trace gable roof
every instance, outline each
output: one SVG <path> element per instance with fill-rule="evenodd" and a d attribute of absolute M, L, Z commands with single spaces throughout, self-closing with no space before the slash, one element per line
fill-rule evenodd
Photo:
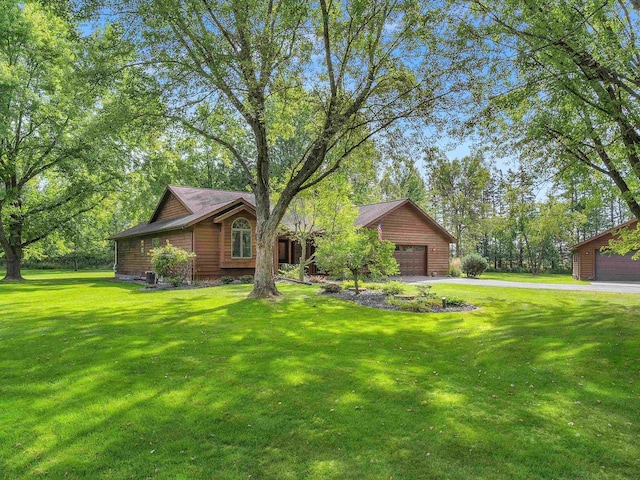
<path fill-rule="evenodd" d="M 223 215 L 231 209 L 245 208 L 255 215 L 254 197 L 251 193 L 198 188 L 184 187 L 168 185 L 149 222 L 144 222 L 110 237 L 112 239 L 118 239 L 151 234 L 188 227 L 209 217 L 219 214 Z M 164 203 L 171 193 L 181 202 L 190 213 L 182 216 L 156 221 L 158 215 Z"/>
<path fill-rule="evenodd" d="M 166 188 L 173 193 L 190 211 L 195 212 L 205 209 L 209 209 L 217 205 L 227 203 L 234 200 L 243 199 L 255 207 L 255 198 L 253 194 L 247 192 L 229 191 L 204 188 L 196 188 L 170 185 Z"/>
<path fill-rule="evenodd" d="M 603 237 L 607 235 L 612 234 L 618 230 L 622 228 L 628 227 L 638 223 L 638 219 L 633 219 L 631 220 L 619 225 L 605 231 L 599 234 L 585 240 L 572 246 L 570 250 L 575 250 L 583 246 Z"/>
<path fill-rule="evenodd" d="M 205 219 L 213 216 L 226 217 L 229 212 L 242 209 L 246 209 L 255 215 L 255 198 L 253 194 L 246 192 L 231 191 L 168 185 L 149 222 L 142 222 L 109 238 L 114 239 L 119 239 L 156 233 L 188 227 Z M 411 205 L 429 223 L 433 225 L 436 229 L 452 243 L 457 240 L 452 235 L 425 212 L 414 202 L 407 198 L 397 200 L 364 205 L 359 207 L 359 214 L 355 222 L 356 226 L 366 227 L 380 220 L 387 215 L 404 205 Z M 182 216 L 156 221 L 158 215 L 164 203 L 171 194 L 191 213 Z M 286 227 L 288 217 L 284 216 L 283 223 Z"/>
<path fill-rule="evenodd" d="M 246 201 L 251 205 L 255 205 L 255 199 L 253 194 L 246 192 L 231 191 L 169 185 L 166 188 L 151 217 L 148 223 L 153 223 L 159 214 L 166 200 L 172 195 L 192 214 L 215 208 L 220 205 L 228 203 L 234 200 L 242 199 Z"/>
<path fill-rule="evenodd" d="M 359 211 L 358 217 L 356 219 L 355 224 L 358 226 L 365 226 L 370 224 L 394 210 L 405 202 L 408 199 L 401 199 L 393 201 L 382 202 L 365 205 L 358 207 Z"/>
<path fill-rule="evenodd" d="M 356 225 L 365 227 L 373 224 L 403 206 L 408 205 L 412 206 L 420 215 L 425 220 L 432 225 L 445 237 L 452 243 L 456 242 L 456 238 L 452 235 L 414 202 L 408 198 L 404 198 L 398 200 L 383 202 L 360 206 L 359 209 L 359 214 L 356 220 Z"/>

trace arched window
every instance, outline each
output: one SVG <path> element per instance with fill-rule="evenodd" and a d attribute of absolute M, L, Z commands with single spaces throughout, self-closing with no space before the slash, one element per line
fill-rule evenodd
<path fill-rule="evenodd" d="M 244 218 L 237 218 L 232 224 L 232 258 L 252 258 L 251 227 L 249 221 Z"/>

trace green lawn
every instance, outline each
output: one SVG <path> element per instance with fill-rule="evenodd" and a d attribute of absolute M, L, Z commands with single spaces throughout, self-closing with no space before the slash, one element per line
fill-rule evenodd
<path fill-rule="evenodd" d="M 481 279 L 486 279 L 506 281 L 519 282 L 545 283 L 560 284 L 587 284 L 590 282 L 584 281 L 574 280 L 570 274 L 541 273 L 537 275 L 533 275 L 530 273 L 518 273 L 496 272 L 484 272 L 480 278 Z"/>
<path fill-rule="evenodd" d="M 637 478 L 640 471 L 640 296 L 436 285 L 436 293 L 467 298 L 482 308 L 470 313 L 414 314 L 375 310 L 317 295 L 313 286 L 282 286 L 284 296 L 275 302 L 246 299 L 250 286 L 236 285 L 206 289 L 145 293 L 136 285 L 99 280 L 102 274 L 42 272 L 25 284 L 0 284 L 0 478 L 177 479 L 622 479 Z"/>

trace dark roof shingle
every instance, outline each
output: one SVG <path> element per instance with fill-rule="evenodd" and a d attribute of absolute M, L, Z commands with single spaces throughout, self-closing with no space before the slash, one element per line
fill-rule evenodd
<path fill-rule="evenodd" d="M 183 216 L 164 220 L 149 222 L 144 222 L 110 237 L 114 239 L 119 239 L 183 228 L 195 222 L 213 212 L 224 210 L 226 206 L 231 206 L 239 200 L 243 200 L 255 208 L 255 196 L 250 193 L 188 187 L 169 185 L 165 194 L 171 192 L 193 213 Z M 355 222 L 356 226 L 366 226 L 397 208 L 404 203 L 410 203 L 423 215 L 450 239 L 455 242 L 454 237 L 412 202 L 406 198 L 396 200 L 365 205 L 359 207 L 359 214 Z M 285 216 L 282 223 L 286 227 L 290 222 L 290 218 Z"/>
<path fill-rule="evenodd" d="M 246 192 L 229 191 L 212 189 L 187 187 L 170 185 L 168 189 L 172 192 L 194 213 L 205 209 L 210 209 L 217 205 L 227 203 L 241 198 L 255 206 L 255 198 L 253 194 Z"/>
<path fill-rule="evenodd" d="M 398 200 L 377 203 L 365 205 L 359 207 L 359 214 L 354 223 L 358 226 L 365 226 L 387 213 L 407 200 L 403 198 Z"/>

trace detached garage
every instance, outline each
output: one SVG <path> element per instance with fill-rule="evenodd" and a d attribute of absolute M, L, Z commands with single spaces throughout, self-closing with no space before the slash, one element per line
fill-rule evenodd
<path fill-rule="evenodd" d="M 623 256 L 600 251 L 600 248 L 607 245 L 610 239 L 614 238 L 616 231 L 624 227 L 637 228 L 638 219 L 636 219 L 613 228 L 573 246 L 573 278 L 581 280 L 616 281 L 640 281 L 640 260 L 632 260 L 633 252 Z"/>

